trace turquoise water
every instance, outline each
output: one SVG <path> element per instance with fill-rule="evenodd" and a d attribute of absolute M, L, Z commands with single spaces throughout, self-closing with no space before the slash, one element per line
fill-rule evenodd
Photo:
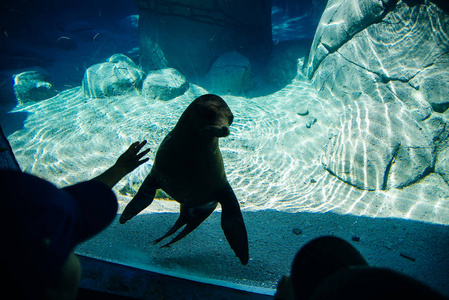
<path fill-rule="evenodd" d="M 391 44 L 380 31 L 380 26 L 396 19 L 395 10 L 377 14 L 386 20 L 369 27 L 369 20 L 360 18 L 355 28 L 338 27 L 349 22 L 341 13 L 343 5 L 338 1 L 315 1 L 295 7 L 292 1 L 275 1 L 271 14 L 273 55 L 262 62 L 247 55 L 250 66 L 237 87 L 233 81 L 226 81 L 237 69 L 189 77 L 187 90 L 168 100 L 150 99 L 140 86 L 116 94 L 117 86 L 110 87 L 106 78 L 93 87 L 108 95 L 96 98 L 87 93 L 82 83 L 84 72 L 93 65 L 103 63 L 114 54 L 123 53 L 136 64 L 136 69 L 145 68 L 139 59 L 137 27 L 138 12 L 136 6 L 117 2 L 117 9 L 104 9 L 100 0 L 94 15 L 78 8 L 68 20 L 57 32 L 41 32 L 39 42 L 5 28 L 2 43 L 5 49 L 2 55 L 9 63 L 2 68 L 3 88 L 15 74 L 37 66 L 46 70 L 54 77 L 54 95 L 44 100 L 3 98 L 0 124 L 5 132 L 22 170 L 46 179 L 61 187 L 95 177 L 113 164 L 118 156 L 134 141 L 146 139 L 151 150 L 148 162 L 121 180 L 113 189 L 120 203 L 118 216 L 135 194 L 151 168 L 158 145 L 173 127 L 186 107 L 198 96 L 217 90 L 235 115 L 230 135 L 219 140 L 228 179 L 239 201 L 248 230 L 251 262 L 245 267 L 241 266 L 229 247 L 220 227 L 220 208 L 195 231 L 168 249 L 160 249 L 150 243 L 169 228 L 179 213 L 179 203 L 165 199 L 157 199 L 135 219 L 124 225 L 115 222 L 103 233 L 77 248 L 77 253 L 173 275 L 242 288 L 254 287 L 271 295 L 281 275 L 288 274 L 292 257 L 305 242 L 320 235 L 336 235 L 349 240 L 355 235 L 362 241 L 354 244 L 373 265 L 390 267 L 415 277 L 449 295 L 448 277 L 449 215 L 449 187 L 447 181 L 447 122 L 446 102 L 438 103 L 436 89 L 444 90 L 444 81 L 447 75 L 447 51 L 431 50 L 421 71 L 418 58 L 408 73 L 404 64 L 401 72 L 388 60 L 388 53 L 369 52 L 381 38 L 383 47 L 396 50 L 402 39 L 431 35 L 419 21 L 423 16 L 419 11 L 429 11 L 438 46 L 447 50 L 447 13 L 434 5 L 409 7 L 400 0 L 395 8 L 401 17 L 414 16 L 404 30 L 403 38 Z M 369 45 L 361 51 L 346 40 L 339 46 L 339 40 L 344 34 Z M 174 59 L 161 42 L 152 58 Z M 141 76 L 128 64 L 113 70 L 132 70 L 124 78 L 133 80 Z M 196 41 L 187 32 L 182 47 Z M 404 251 L 416 259 L 412 262 L 399 255 Z M 246 68 L 246 60 L 239 57 L 235 64 Z M 212 81 L 209 74 L 219 74 L 220 80 Z M 342 62 L 364 58 L 349 66 Z M 374 58 L 380 64 L 372 66 L 369 60 Z M 356 7 L 363 15 L 366 6 Z M 45 23 L 40 23 L 45 31 L 50 29 Z M 46 39 L 58 42 L 49 46 Z M 11 54 L 17 47 L 24 51 Z M 435 63 L 427 63 L 435 56 Z M 412 72 L 412 79 L 404 80 Z M 353 83 L 359 90 L 351 90 Z"/>
<path fill-rule="evenodd" d="M 222 139 L 221 144 L 228 179 L 233 187 L 244 210 L 254 211 L 272 209 L 293 213 L 304 211 L 311 212 L 325 212 L 330 211 L 375 217 L 402 218 L 447 225 L 449 213 L 445 199 L 449 194 L 444 185 L 434 185 L 432 180 L 441 180 L 435 175 L 430 175 L 419 184 L 405 188 L 380 191 L 364 191 L 346 184 L 333 176 L 323 168 L 323 150 L 328 144 L 330 138 L 339 134 L 335 127 L 341 125 L 331 116 L 337 112 L 329 109 L 323 99 L 319 98 L 310 86 L 300 81 L 295 81 L 284 89 L 271 95 L 255 98 L 223 96 L 234 112 L 235 117 L 230 136 Z M 128 201 L 150 170 L 156 149 L 163 138 L 176 123 L 184 108 L 196 97 L 207 91 L 193 85 L 186 94 L 172 101 L 151 103 L 139 96 L 120 96 L 103 99 L 87 99 L 79 88 L 68 90 L 51 99 L 21 108 L 16 108 L 15 112 L 28 114 L 23 129 L 11 134 L 9 138 L 17 158 L 24 171 L 42 176 L 62 187 L 96 176 L 114 163 L 116 158 L 135 140 L 147 140 L 152 152 L 149 156 L 150 162 L 126 177 L 115 188 L 124 203 Z M 306 116 L 300 116 L 297 112 L 306 109 L 310 113 Z M 177 206 L 172 202 L 170 211 L 177 211 Z M 305 125 L 316 119 L 310 128 Z"/>

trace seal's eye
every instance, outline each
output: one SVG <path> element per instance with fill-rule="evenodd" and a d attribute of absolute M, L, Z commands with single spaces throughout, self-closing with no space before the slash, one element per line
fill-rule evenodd
<path fill-rule="evenodd" d="M 212 106 L 208 107 L 207 107 L 205 111 L 205 119 L 210 122 L 212 122 L 216 120 L 218 115 L 218 112 L 216 108 Z"/>

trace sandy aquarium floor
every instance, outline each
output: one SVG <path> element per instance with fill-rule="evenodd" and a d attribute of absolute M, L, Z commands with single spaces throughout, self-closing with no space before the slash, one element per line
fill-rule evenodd
<path fill-rule="evenodd" d="M 320 235 L 333 234 L 349 240 L 360 238 L 360 242 L 352 242 L 373 265 L 386 266 L 413 276 L 449 295 L 449 191 L 447 184 L 435 185 L 439 179 L 432 175 L 406 188 L 381 191 L 364 191 L 351 187 L 329 174 L 322 166 L 323 149 L 341 126 L 341 109 L 318 98 L 310 87 L 299 80 L 271 95 L 254 98 L 223 96 L 235 115 L 230 137 L 221 139 L 220 143 L 228 178 L 241 204 L 250 240 L 250 263 L 242 267 L 226 241 L 220 226 L 219 210 L 211 215 L 198 229 L 171 247 L 162 249 L 150 242 L 164 234 L 176 220 L 179 208 L 175 201 L 157 200 L 140 215 L 124 225 L 115 222 L 106 231 L 79 247 L 78 253 L 139 267 L 187 277 L 261 288 L 270 294 L 282 275 L 289 273 L 290 264 L 297 250 L 308 241 Z M 134 141 L 146 139 L 152 151 L 149 155 L 150 161 L 123 179 L 114 189 L 120 203 L 119 215 L 150 170 L 158 144 L 174 125 L 183 111 L 194 98 L 208 92 L 193 84 L 184 95 L 167 102 L 151 102 L 140 96 L 121 96 L 102 99 L 87 99 L 80 88 L 70 89 L 53 98 L 28 106 L 15 108 L 12 113 L 24 115 L 23 128 L 7 135 L 22 170 L 46 179 L 61 187 L 94 177 L 112 165 L 117 157 Z"/>

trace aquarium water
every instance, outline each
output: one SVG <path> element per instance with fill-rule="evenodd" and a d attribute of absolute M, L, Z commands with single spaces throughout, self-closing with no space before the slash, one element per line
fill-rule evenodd
<path fill-rule="evenodd" d="M 294 255 L 305 243 L 319 236 L 334 235 L 351 242 L 371 265 L 390 268 L 415 278 L 449 297 L 449 97 L 449 10 L 444 1 L 296 0 L 160 1 L 146 0 L 40 1 L 3 1 L 0 39 L 0 123 L 22 171 L 36 175 L 62 187 L 93 178 L 110 167 L 132 142 L 147 140 L 149 161 L 122 179 L 113 189 L 119 201 L 118 217 L 105 231 L 77 247 L 75 253 L 179 277 L 255 291 L 272 295 L 280 278 L 289 274 Z M 227 178 L 238 199 L 247 228 L 250 260 L 246 266 L 241 265 L 227 242 L 220 225 L 221 206 L 193 232 L 170 247 L 161 248 L 151 242 L 166 232 L 178 217 L 180 204 L 163 193 L 158 193 L 153 203 L 133 219 L 122 225 L 117 220 L 150 171 L 159 145 L 194 99 L 210 92 L 225 99 L 234 116 L 229 135 L 219 141 Z"/>

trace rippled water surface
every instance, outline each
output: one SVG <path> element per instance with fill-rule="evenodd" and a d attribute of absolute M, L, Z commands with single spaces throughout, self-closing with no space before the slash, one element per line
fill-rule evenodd
<path fill-rule="evenodd" d="M 332 176 L 323 166 L 323 156 L 331 138 L 338 135 L 344 119 L 337 106 L 330 105 L 318 97 L 308 85 L 299 81 L 295 81 L 290 85 L 275 94 L 256 98 L 223 96 L 236 117 L 231 127 L 231 135 L 220 140 L 220 147 L 223 155 L 228 178 L 244 210 L 253 211 L 272 209 L 288 212 L 325 212 L 330 211 L 376 217 L 393 217 L 411 219 L 449 225 L 449 191 L 446 184 L 436 185 L 441 178 L 430 175 L 417 184 L 405 188 L 373 191 L 360 190 Z M 36 174 L 58 185 L 63 186 L 91 178 L 113 164 L 115 160 L 133 141 L 146 139 L 152 151 L 149 155 L 150 161 L 121 181 L 115 188 L 121 204 L 127 203 L 149 171 L 158 145 L 175 124 L 183 111 L 194 98 L 208 92 L 192 84 L 187 93 L 171 101 L 151 103 L 139 96 L 121 96 L 102 99 L 87 99 L 79 88 L 68 90 L 53 98 L 15 110 L 28 113 L 24 128 L 8 136 L 18 161 L 25 171 Z M 178 204 L 172 201 L 155 201 L 146 212 L 178 211 Z"/>

